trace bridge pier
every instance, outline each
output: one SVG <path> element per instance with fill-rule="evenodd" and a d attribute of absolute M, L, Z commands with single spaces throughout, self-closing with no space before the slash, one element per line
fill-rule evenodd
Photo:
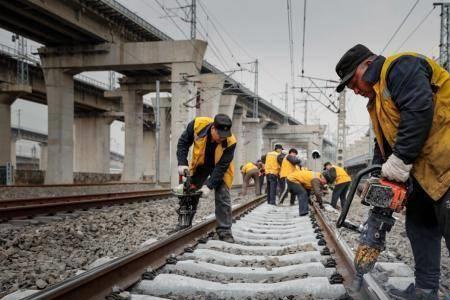
<path fill-rule="evenodd" d="M 263 124 L 259 118 L 247 118 L 243 120 L 244 127 L 245 143 L 245 161 L 255 161 L 261 158 L 262 154 L 263 142 Z"/>
<path fill-rule="evenodd" d="M 31 92 L 31 87 L 27 85 L 5 84 L 1 84 L 0 87 L 0 142 L 3 145 L 11 145 L 7 146 L 0 147 L 0 166 L 2 166 L 9 162 L 16 166 L 16 156 L 15 147 L 16 139 L 12 137 L 11 130 L 11 106 L 18 97 L 22 94 Z"/>
<path fill-rule="evenodd" d="M 40 143 L 40 153 L 39 166 L 39 170 L 44 171 L 45 171 L 47 167 L 48 155 L 48 148 L 46 143 Z"/>
<path fill-rule="evenodd" d="M 123 107 L 124 111 L 125 127 L 125 146 L 124 167 L 122 175 L 122 181 L 137 181 L 142 179 L 144 173 L 143 154 L 143 95 L 133 88 L 130 88 L 125 84 L 121 86 Z"/>
<path fill-rule="evenodd" d="M 220 102 L 219 113 L 222 113 L 227 115 L 231 118 L 233 118 L 233 112 L 234 112 L 237 99 L 237 95 L 222 95 L 220 99 Z"/>
<path fill-rule="evenodd" d="M 74 113 L 74 85 L 73 74 L 66 72 L 62 69 L 46 68 L 44 59 L 43 68 L 47 94 L 48 114 L 48 156 L 52 158 L 47 162 L 45 181 L 46 184 L 68 184 L 73 183 L 73 135 Z"/>
<path fill-rule="evenodd" d="M 156 167 L 157 160 L 156 155 L 156 149 L 155 128 L 145 128 L 143 134 L 143 152 L 144 162 L 143 160 L 144 166 L 144 175 L 151 176 L 155 179 Z"/>
<path fill-rule="evenodd" d="M 196 109 L 196 116 L 202 116 L 213 117 L 219 113 L 219 108 L 221 103 L 222 91 L 224 85 L 225 79 L 225 75 L 221 74 L 207 73 L 209 74 L 201 74 L 197 76 L 198 82 L 199 80 L 198 89 L 200 92 L 200 107 Z"/>
<path fill-rule="evenodd" d="M 114 119 L 95 116 L 82 117 L 75 117 L 74 166 L 74 171 L 77 172 L 102 173 L 109 173 L 110 167 L 110 125 Z"/>
<path fill-rule="evenodd" d="M 171 146 L 171 141 L 170 137 L 171 133 L 171 117 L 170 113 L 171 103 L 171 98 L 165 97 L 160 98 L 160 137 L 159 158 L 156 158 L 155 167 L 156 169 L 156 164 L 159 164 L 159 168 L 160 176 L 159 181 L 163 183 L 170 183 L 170 155 L 171 147 L 176 147 L 176 144 Z M 156 99 L 153 98 L 152 101 L 153 109 L 156 116 Z"/>

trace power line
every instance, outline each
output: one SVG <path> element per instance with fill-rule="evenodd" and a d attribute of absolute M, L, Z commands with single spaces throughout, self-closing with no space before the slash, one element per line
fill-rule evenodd
<path fill-rule="evenodd" d="M 425 16 L 413 30 L 407 37 L 400 45 L 395 51 L 396 52 L 398 52 L 403 46 L 415 33 L 421 26 L 431 14 L 435 8 L 435 6 L 433 6 L 433 7 Z"/>
<path fill-rule="evenodd" d="M 306 16 L 307 0 L 304 0 L 303 20 L 303 31 L 302 40 L 303 38 L 302 45 L 302 50 L 301 69 L 301 75 L 303 78 L 304 74 L 304 66 L 305 48 L 305 44 L 306 26 Z"/>
<path fill-rule="evenodd" d="M 401 28 L 409 17 L 412 12 L 415 8 L 419 2 L 419 0 L 416 0 L 416 1 L 411 8 L 405 17 L 397 28 L 394 32 L 393 34 L 387 43 L 384 47 L 380 54 L 384 54 L 383 53 L 389 45 Z"/>

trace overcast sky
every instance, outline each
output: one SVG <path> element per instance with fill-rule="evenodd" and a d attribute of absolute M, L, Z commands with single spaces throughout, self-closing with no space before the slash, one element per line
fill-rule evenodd
<path fill-rule="evenodd" d="M 206 56 L 207 60 L 224 71 L 235 70 L 237 62 L 243 63 L 259 59 L 259 91 L 261 96 L 283 109 L 284 105 L 282 98 L 286 83 L 290 83 L 290 73 L 287 10 L 286 0 L 198 0 L 198 38 L 207 40 L 209 44 Z M 344 52 L 357 43 L 363 43 L 377 53 L 381 51 L 417 0 L 379 0 L 375 1 L 353 0 L 315 1 L 309 0 L 307 3 L 304 65 L 305 75 L 337 80 L 334 68 L 337 62 Z M 432 9 L 434 1 L 420 0 L 401 29 L 383 54 L 388 55 L 400 51 L 415 51 L 431 56 L 438 56 L 440 13 L 440 8 L 434 9 L 426 20 L 401 48 L 399 47 L 420 22 Z M 185 0 L 150 0 L 118 0 L 124 5 L 175 39 L 185 39 L 190 35 L 189 25 L 179 18 L 186 13 L 181 9 L 172 9 L 187 4 Z M 347 92 L 347 106 L 348 140 L 352 141 L 363 135 L 367 131 L 368 115 L 365 109 L 366 100 Z M 303 18 L 303 0 L 292 0 L 295 74 L 299 75 L 301 70 Z M 17 109 L 22 108 L 22 123 L 46 131 L 45 109 L 18 102 L 13 106 L 13 122 L 16 122 Z M 308 122 L 328 125 L 330 134 L 335 132 L 337 119 L 335 114 L 331 113 L 317 103 L 309 102 Z M 253 74 L 246 72 L 236 72 L 234 78 L 244 83 L 253 90 Z M 123 133 L 120 132 L 120 126 L 115 126 L 112 133 L 113 147 L 122 148 Z M 10 33 L 2 31 L 0 35 L 2 43 L 11 44 Z M 296 117 L 303 121 L 303 102 L 296 106 L 297 112 Z M 296 86 L 301 86 L 302 80 L 297 76 Z M 305 99 L 297 90 L 296 99 Z M 104 75 L 96 77 L 107 81 Z M 158 2 L 165 6 L 164 11 Z M 310 84 L 304 78 L 304 84 Z M 293 95 L 289 92 L 290 100 Z"/>

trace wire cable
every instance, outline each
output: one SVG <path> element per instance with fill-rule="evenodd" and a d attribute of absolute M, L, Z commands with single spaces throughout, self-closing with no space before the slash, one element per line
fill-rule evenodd
<path fill-rule="evenodd" d="M 305 49 L 305 45 L 306 27 L 306 16 L 307 0 L 304 0 L 303 20 L 303 25 L 302 46 L 302 50 L 301 69 L 301 75 L 303 78 L 304 74 L 304 67 Z"/>
<path fill-rule="evenodd" d="M 396 52 L 398 52 L 403 46 L 416 32 L 431 14 L 435 8 L 435 6 L 433 6 L 433 7 L 425 16 L 407 37 L 400 45 L 395 51 Z"/>
<path fill-rule="evenodd" d="M 383 53 L 392 41 L 399 31 L 411 14 L 419 2 L 419 0 L 416 0 L 416 1 L 411 8 L 405 17 L 397 28 L 394 32 L 390 39 L 389 40 L 384 47 L 380 54 L 384 54 Z"/>

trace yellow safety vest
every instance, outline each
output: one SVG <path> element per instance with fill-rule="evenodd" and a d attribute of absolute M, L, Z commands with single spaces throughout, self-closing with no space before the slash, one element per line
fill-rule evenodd
<path fill-rule="evenodd" d="M 450 149 L 450 86 L 449 73 L 430 58 L 414 53 L 401 53 L 387 58 L 382 67 L 380 79 L 373 87 L 376 93 L 376 98 L 368 103 L 367 107 L 373 123 L 375 135 L 382 155 L 385 156 L 385 152 L 383 146 L 383 135 L 391 147 L 394 148 L 398 128 L 400 120 L 400 113 L 393 100 L 387 87 L 387 83 L 386 79 L 389 68 L 394 61 L 398 58 L 406 55 L 425 58 L 432 70 L 432 76 L 430 82 L 435 89 L 433 92 L 434 112 L 431 129 L 419 155 L 413 165 L 412 174 L 429 196 L 436 201 L 440 199 L 447 191 L 450 185 L 450 161 L 449 157 Z"/>
<path fill-rule="evenodd" d="M 349 182 L 351 181 L 351 178 L 347 173 L 342 167 L 336 166 L 333 165 L 336 171 L 336 178 L 335 183 L 338 184 Z"/>
<path fill-rule="evenodd" d="M 249 171 L 254 169 L 258 169 L 256 165 L 251 162 L 247 162 L 249 163 L 245 164 L 241 170 L 241 171 L 244 175 L 248 173 Z"/>
<path fill-rule="evenodd" d="M 268 153 L 267 153 L 266 157 L 265 170 L 266 174 L 270 174 L 279 175 L 280 167 L 277 160 L 277 155 L 278 157 L 279 153 L 275 151 L 273 151 Z"/>
<path fill-rule="evenodd" d="M 207 140 L 207 136 L 206 131 L 202 130 L 212 123 L 213 123 L 213 119 L 208 117 L 196 117 L 194 123 L 194 142 L 192 155 L 192 159 L 190 165 L 190 172 L 192 176 L 195 172 L 196 168 L 204 164 L 205 156 L 205 152 Z M 214 158 L 216 165 L 221 157 L 225 149 L 230 147 L 236 143 L 236 139 L 234 135 L 230 135 L 224 143 L 218 144 L 215 150 L 215 154 Z M 228 187 L 231 188 L 233 180 L 234 172 L 234 166 L 233 162 L 231 162 L 226 172 L 225 172 L 223 180 Z"/>
<path fill-rule="evenodd" d="M 284 158 L 281 165 L 280 172 L 280 178 L 285 178 L 290 174 L 296 170 L 296 166 L 291 163 L 287 160 L 287 157 L 284 157 Z"/>
<path fill-rule="evenodd" d="M 288 175 L 286 179 L 292 182 L 300 184 L 306 189 L 311 190 L 312 186 L 311 181 L 315 178 L 320 178 L 320 173 L 318 172 L 314 172 L 309 170 L 297 168 L 296 170 Z"/>

